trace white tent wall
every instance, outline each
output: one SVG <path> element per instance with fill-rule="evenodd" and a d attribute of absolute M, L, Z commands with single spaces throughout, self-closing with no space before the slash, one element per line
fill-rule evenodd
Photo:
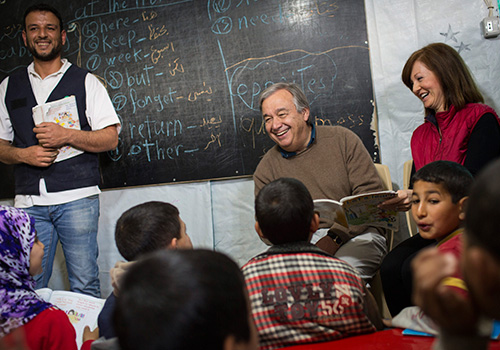
<path fill-rule="evenodd" d="M 398 185 L 402 186 L 403 163 L 411 157 L 409 142 L 414 129 L 423 122 L 424 113 L 422 104 L 401 81 L 401 71 L 407 59 L 413 52 L 430 43 L 441 42 L 456 48 L 472 72 L 485 98 L 485 103 L 500 111 L 500 37 L 486 40 L 482 35 L 480 23 L 488 14 L 488 10 L 483 0 L 455 0 L 451 1 L 411 0 L 390 1 L 386 0 L 365 0 L 373 82 L 378 115 L 381 155 L 381 161 L 389 166 L 393 181 Z M 499 15 L 495 4 L 495 15 Z"/>
<path fill-rule="evenodd" d="M 400 78 L 402 67 L 412 52 L 432 42 L 443 42 L 456 48 L 472 71 L 488 104 L 500 112 L 500 38 L 486 39 L 481 35 L 480 21 L 489 14 L 483 0 L 402 0 L 398 1 L 380 0 L 365 0 L 373 83 L 378 117 L 378 126 L 382 163 L 389 165 L 395 188 L 402 188 L 403 162 L 411 158 L 409 144 L 412 131 L 423 122 L 423 108 L 421 102 L 405 87 Z M 116 261 L 122 259 L 114 243 L 114 232 L 116 220 L 127 209 L 144 201 L 159 200 L 171 202 L 178 207 L 195 247 L 203 247 L 224 252 L 234 258 L 240 265 L 256 254 L 266 249 L 254 230 L 253 183 L 251 178 L 180 184 L 172 184 L 104 191 L 101 195 L 101 211 L 98 236 L 100 251 L 99 259 L 102 294 L 106 297 L 111 291 L 109 271 Z M 59 255 L 50 284 L 55 289 L 68 288 L 63 281 L 64 269 L 62 260 Z M 408 237 L 404 227 L 396 236 L 397 241 Z M 11 200 L 2 203 L 12 205 Z M 495 16 L 498 7 L 495 3 Z"/>
<path fill-rule="evenodd" d="M 488 14 L 488 9 L 483 0 L 455 0 L 451 1 L 411 0 L 390 1 L 386 0 L 365 0 L 368 34 L 370 50 L 372 78 L 377 109 L 381 156 L 381 162 L 389 166 L 391 177 L 396 190 L 403 186 L 403 163 L 411 158 L 410 141 L 412 133 L 416 127 L 423 123 L 424 113 L 423 105 L 403 83 L 401 79 L 401 71 L 409 56 L 415 51 L 433 42 L 440 42 L 448 44 L 456 49 L 469 67 L 485 99 L 485 103 L 500 112 L 500 37 L 492 39 L 485 39 L 482 34 L 480 23 Z M 396 234 L 395 243 L 408 237 L 404 216 L 400 215 L 401 229 Z M 495 4 L 494 16 L 498 16 L 498 5 Z"/>

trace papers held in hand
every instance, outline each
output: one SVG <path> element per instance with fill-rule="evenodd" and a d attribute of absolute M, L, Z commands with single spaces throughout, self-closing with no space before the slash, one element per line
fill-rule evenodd
<path fill-rule="evenodd" d="M 52 122 L 60 125 L 66 128 L 80 130 L 81 128 L 75 95 L 72 95 L 59 100 L 50 102 L 33 107 L 32 109 L 33 119 L 36 126 L 44 122 Z M 84 152 L 67 145 L 59 148 L 59 153 L 55 161 L 56 162 L 62 161 L 74 157 L 83 153 Z"/>
<path fill-rule="evenodd" d="M 69 319 L 75 330 L 77 336 L 76 339 L 79 350 L 82 344 L 83 334 L 85 326 L 89 326 L 92 331 L 97 327 L 97 322 L 98 316 L 105 303 L 105 299 L 98 298 L 70 291 L 62 291 L 60 290 L 54 291 L 48 288 L 36 289 L 37 294 L 44 300 L 56 306 L 67 314 Z"/>

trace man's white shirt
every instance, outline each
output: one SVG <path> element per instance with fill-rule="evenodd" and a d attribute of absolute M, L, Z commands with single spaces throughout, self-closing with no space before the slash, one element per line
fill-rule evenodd
<path fill-rule="evenodd" d="M 117 131 L 120 132 L 121 124 L 107 92 L 102 83 L 92 74 L 87 74 L 85 82 L 86 96 L 86 116 L 92 130 L 99 130 L 112 125 L 117 125 Z M 66 203 L 100 193 L 99 186 L 93 186 L 64 191 L 47 193 L 44 179 L 40 179 L 40 195 L 15 195 L 15 207 L 21 208 L 25 208 L 37 205 L 56 205 Z M 34 62 L 28 66 L 28 74 L 31 85 L 37 104 L 44 104 L 71 64 L 67 59 L 62 59 L 62 66 L 60 70 L 42 79 L 34 70 Z M 9 78 L 7 76 L 0 85 L 0 139 L 6 140 L 12 142 L 14 138 L 14 133 L 5 102 L 5 96 Z"/>

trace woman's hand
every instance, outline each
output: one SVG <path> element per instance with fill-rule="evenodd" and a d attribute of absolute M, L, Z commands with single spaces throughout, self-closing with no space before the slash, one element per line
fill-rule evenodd
<path fill-rule="evenodd" d="M 397 196 L 385 201 L 378 206 L 379 208 L 387 210 L 407 211 L 411 208 L 411 204 L 412 190 L 408 189 L 404 190 L 397 190 Z"/>

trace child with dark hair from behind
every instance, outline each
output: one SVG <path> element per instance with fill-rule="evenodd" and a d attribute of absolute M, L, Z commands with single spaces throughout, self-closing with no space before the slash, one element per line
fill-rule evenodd
<path fill-rule="evenodd" d="M 124 277 L 114 316 L 115 326 L 121 350 L 159 350 L 163 349 L 178 350 L 258 350 L 256 331 L 251 315 L 243 277 L 240 269 L 237 264 L 224 254 L 203 249 L 195 250 L 160 251 L 151 254 L 141 259 L 131 267 Z"/>
<path fill-rule="evenodd" d="M 100 336 L 108 339 L 116 337 L 112 324 L 112 316 L 115 305 L 121 277 L 124 272 L 142 255 L 164 249 L 192 249 L 192 243 L 186 232 L 186 225 L 180 217 L 178 209 L 171 204 L 157 201 L 151 201 L 133 207 L 124 212 L 117 221 L 115 232 L 115 239 L 117 247 L 120 253 L 128 262 L 118 262 L 110 272 L 114 291 L 108 298 L 98 318 L 98 324 Z"/>
<path fill-rule="evenodd" d="M 268 184 L 260 191 L 255 200 L 256 230 L 259 236 L 274 245 L 267 251 L 253 258 L 242 268 L 259 336 L 261 350 L 272 349 L 299 344 L 328 341 L 354 335 L 373 332 L 383 327 L 373 298 L 366 289 L 364 283 L 356 270 L 347 263 L 326 253 L 310 243 L 311 236 L 318 229 L 319 217 L 315 212 L 312 198 L 306 187 L 299 180 L 288 178 L 281 178 Z"/>
<path fill-rule="evenodd" d="M 420 234 L 423 238 L 436 240 L 436 246 L 441 254 L 449 253 L 459 258 L 462 252 L 462 238 L 463 230 L 462 225 L 465 218 L 465 209 L 469 191 L 473 181 L 473 177 L 465 167 L 457 163 L 449 161 L 436 161 L 426 165 L 417 171 L 412 178 L 413 189 L 411 209 L 413 217 L 419 229 Z M 434 322 L 417 306 L 412 306 L 405 308 L 390 321 L 385 321 L 386 325 L 403 328 L 407 328 L 437 335 L 438 329 Z M 468 293 L 458 268 L 443 284 L 447 288 L 452 288 L 463 295 Z"/>

